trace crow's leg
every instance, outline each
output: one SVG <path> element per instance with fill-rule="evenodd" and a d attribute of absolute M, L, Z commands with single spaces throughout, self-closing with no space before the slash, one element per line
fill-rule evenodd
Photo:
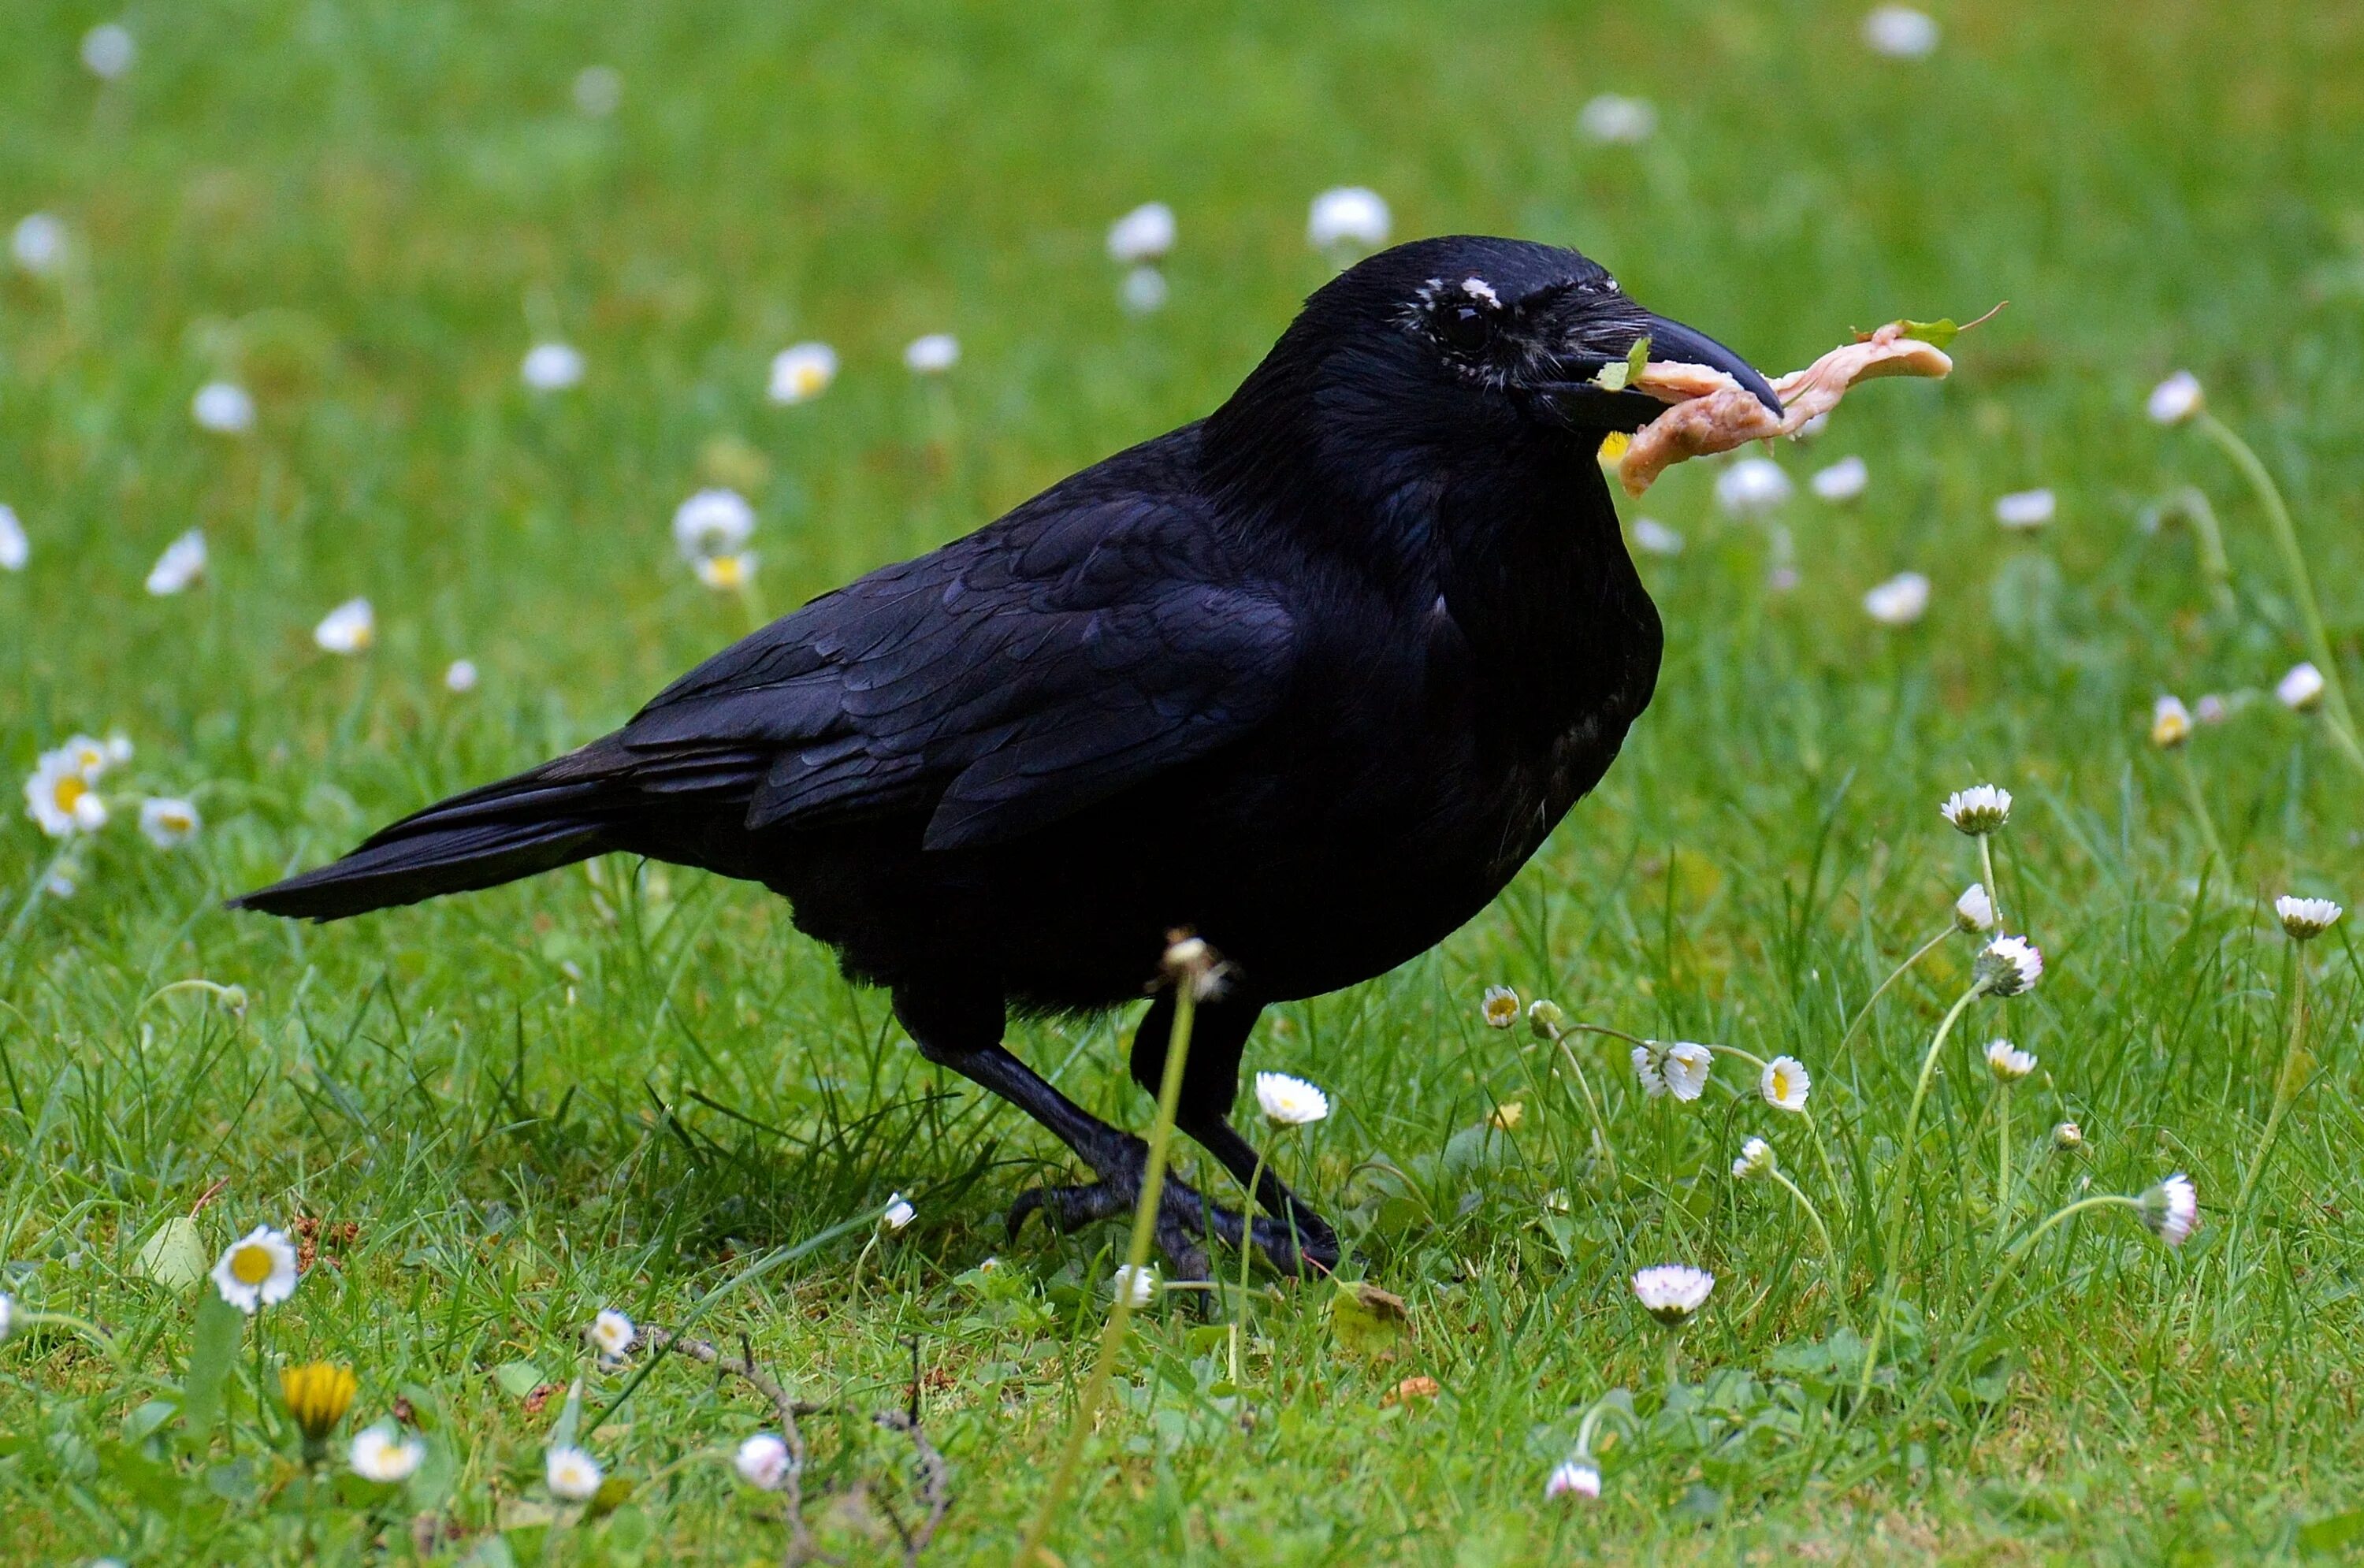
<path fill-rule="evenodd" d="M 1022 1063 L 999 1042 L 1005 1018 L 999 995 L 982 989 L 957 994 L 898 988 L 893 996 L 896 1014 L 926 1059 L 949 1068 L 1025 1111 L 1074 1151 L 1101 1180 L 1089 1185 L 1044 1185 L 1019 1195 L 1009 1213 L 1008 1225 L 1013 1239 L 1035 1208 L 1063 1232 L 1098 1219 L 1132 1212 L 1146 1175 L 1146 1142 L 1093 1117 Z M 1229 1241 L 1239 1237 L 1239 1218 L 1203 1203 L 1197 1192 L 1168 1174 L 1154 1234 L 1175 1278 L 1208 1279 L 1207 1258 L 1198 1240 L 1210 1228 Z"/>
<path fill-rule="evenodd" d="M 1256 1202 L 1274 1218 L 1256 1218 L 1253 1223 L 1253 1242 L 1277 1270 L 1288 1274 L 1332 1272 L 1339 1259 L 1338 1243 L 1333 1229 L 1289 1190 L 1267 1162 L 1258 1176 L 1256 1151 L 1231 1126 L 1227 1117 L 1237 1094 L 1239 1062 L 1262 1005 L 1236 995 L 1202 1003 L 1197 1008 L 1176 1114 L 1176 1126 L 1210 1152 L 1245 1190 L 1253 1178 Z M 1130 1066 L 1135 1080 L 1154 1095 L 1160 1085 L 1171 1037 L 1174 1000 L 1169 993 L 1158 997 L 1135 1034 Z M 1226 1242 L 1237 1244 L 1240 1233 L 1237 1217 L 1217 1207 L 1217 1230 Z"/>

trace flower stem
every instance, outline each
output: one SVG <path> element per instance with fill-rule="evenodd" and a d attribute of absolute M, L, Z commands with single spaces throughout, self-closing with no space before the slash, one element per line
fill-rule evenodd
<path fill-rule="evenodd" d="M 1555 1025 L 1550 1037 L 1570 1067 L 1598 1137 L 1611 1183 L 1618 1181 L 1619 1172 L 1613 1140 L 1600 1106 L 1589 1086 L 1589 1079 L 1565 1037 L 1567 1029 L 1605 1034 L 1629 1040 L 1634 1038 L 1619 1030 L 1578 1023 L 1567 1026 L 1566 1030 Z"/>
<path fill-rule="evenodd" d="M 2013 1172 L 2010 1140 L 2011 1085 L 2007 1083 L 1998 1083 L 1998 1168 L 1996 1199 L 1996 1248 L 2000 1255 L 2008 1240 L 2011 1194 Z"/>
<path fill-rule="evenodd" d="M 2303 621 L 2309 652 L 2324 676 L 2331 714 L 2338 722 L 2331 728 L 2340 748 L 2359 773 L 2364 773 L 2364 747 L 2358 747 L 2357 728 L 2293 521 L 2277 484 L 2252 448 L 2236 433 L 2204 408 L 2194 417 L 2194 424 L 2227 455 L 2255 492 L 2265 510 Z"/>
<path fill-rule="evenodd" d="M 1097 1364 L 1081 1395 L 1071 1429 L 1042 1502 L 1013 1559 L 1015 1568 L 1033 1568 L 1059 1507 L 1072 1483 L 1129 1328 L 1134 1292 L 1132 1283 L 1142 1277 L 1161 1203 L 1170 1140 L 1194 1019 L 1196 975 L 1185 974 L 1177 978 L 1174 1018 L 1156 1108 L 1150 1133 L 1145 1171 L 1127 1251 L 1127 1272 L 1114 1299 L 1100 1341 Z"/>
<path fill-rule="evenodd" d="M 1842 1038 L 1834 1054 L 1843 1055 L 1860 1031 L 1877 1003 L 1890 989 L 1924 957 L 1943 943 L 1955 929 L 1950 923 L 1947 928 L 1919 947 L 1886 977 L 1866 1001 Z"/>
<path fill-rule="evenodd" d="M 1857 1403 L 1867 1399 L 1901 1283 L 1900 1257 L 1905 1194 L 1910 1185 L 1917 1151 L 1918 1122 L 1940 1053 L 1956 1022 L 1970 1003 L 1984 993 L 1985 984 L 1979 981 L 1964 992 L 1945 1017 L 1924 1055 L 1898 1153 L 1898 1164 L 1885 1205 L 1888 1213 L 1881 1260 L 1884 1278 L 1879 1303 L 1879 1315 L 1873 1325 L 1858 1384 Z"/>
<path fill-rule="evenodd" d="M 2180 744 L 2173 752 L 2174 762 L 2200 830 L 2205 849 L 2229 876 L 2233 868 L 2217 832 L 2197 774 L 2191 762 L 2188 751 Z"/>
<path fill-rule="evenodd" d="M 1980 833 L 1978 838 L 1984 887 L 1992 911 L 1997 930 L 2007 930 L 1991 851 L 1992 833 Z"/>
<path fill-rule="evenodd" d="M 1852 1327 L 1845 1305 L 1845 1294 L 1841 1262 L 1831 1235 L 1811 1198 L 1783 1172 L 1774 1165 L 1767 1173 L 1786 1189 L 1804 1211 L 1818 1234 L 1827 1261 L 1830 1285 L 1834 1302 L 1844 1324 Z"/>
<path fill-rule="evenodd" d="M 2231 1243 L 2238 1241 L 2251 1195 L 2278 1137 L 2279 1129 L 2290 1106 L 2311 1074 L 2313 1062 L 2304 1047 L 2308 975 L 2303 947 L 2297 950 L 2292 1026 L 2266 1127 L 2242 1179 L 2232 1207 L 2232 1241 L 2228 1241 L 2228 1258 Z"/>
<path fill-rule="evenodd" d="M 1230 1366 L 1231 1381 L 1236 1390 L 1243 1383 L 1243 1344 L 1249 1308 L 1251 1269 L 1254 1254 L 1253 1222 L 1257 1210 L 1257 1195 L 1266 1162 L 1264 1151 L 1259 1148 L 1243 1208 L 1243 1233 L 1239 1304 L 1230 1329 Z"/>

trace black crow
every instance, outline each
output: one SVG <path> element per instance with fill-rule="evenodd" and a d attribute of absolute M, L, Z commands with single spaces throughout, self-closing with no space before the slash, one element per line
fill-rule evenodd
<path fill-rule="evenodd" d="M 1036 1207 L 1064 1229 L 1131 1208 L 1146 1145 L 1083 1111 L 1003 1048 L 1006 1015 L 1103 1012 L 1142 996 L 1173 930 L 1196 930 L 1229 962 L 1230 989 L 1199 1011 L 1177 1123 L 1244 1184 L 1256 1157 L 1228 1120 L 1243 1046 L 1262 1006 L 1363 982 L 1433 947 L 1487 905 L 1603 773 L 1652 695 L 1662 648 L 1659 619 L 1627 553 L 1596 453 L 1608 432 L 1638 428 L 1664 406 L 1602 375 L 1647 336 L 1650 357 L 1724 370 L 1779 412 L 1771 388 L 1739 355 L 1632 302 L 1606 271 L 1569 249 L 1456 236 L 1404 244 L 1360 262 L 1320 289 L 1232 396 L 1208 417 L 1108 458 L 958 541 L 831 592 L 719 653 L 663 691 L 620 730 L 519 775 L 453 797 L 387 827 L 341 860 L 235 900 L 244 907 L 323 921 L 506 882 L 608 851 L 639 854 L 762 883 L 790 901 L 797 928 L 833 948 L 849 976 L 890 989 L 895 1014 L 922 1054 L 1018 1105 L 1069 1147 L 1098 1180 L 1026 1192 L 1009 1210 L 1012 1232 Z M 1266 1168 L 1249 1240 L 1283 1269 L 1334 1264 L 1336 1236 Z M 1202 1235 L 1241 1241 L 1241 1218 L 1169 1183 L 1157 1240 L 1177 1271 L 1203 1275 Z M 1154 1001 L 1131 1046 L 1132 1075 L 1154 1093 L 1169 1034 L 1171 995 Z"/>

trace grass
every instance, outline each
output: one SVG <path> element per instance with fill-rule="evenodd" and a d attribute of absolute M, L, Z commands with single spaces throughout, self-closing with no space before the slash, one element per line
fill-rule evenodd
<path fill-rule="evenodd" d="M 1223 1314 L 1169 1302 L 1141 1319 L 1053 1545 L 1066 1563 L 2282 1558 L 2364 1538 L 2356 1281 L 2364 1254 L 2364 980 L 2343 925 L 2302 952 L 2267 910 L 2281 891 L 2364 895 L 2355 778 L 2268 694 L 2308 635 L 2242 476 L 2191 429 L 2159 430 L 2141 398 L 2187 364 L 2285 487 L 2352 682 L 2364 622 L 2364 17 L 2293 0 L 2112 9 L 1953 4 L 1943 49 L 1917 63 L 1879 60 L 1849 6 L 658 7 L 427 4 L 143 6 L 128 76 L 95 83 L 74 60 L 101 17 L 39 0 L 0 12 L 0 222 L 44 209 L 74 237 L 61 278 L 0 277 L 0 498 L 24 517 L 32 557 L 0 580 L 0 755 L 26 769 L 77 730 L 128 735 L 118 785 L 192 795 L 206 818 L 188 848 L 159 855 L 119 818 L 81 849 L 81 889 L 22 909 L 55 845 L 12 817 L 0 864 L 0 1249 L 17 1310 L 101 1325 L 122 1363 L 56 1322 L 0 1346 L 0 1549 L 12 1562 L 776 1560 L 777 1505 L 736 1485 L 734 1443 L 773 1418 L 753 1393 L 677 1358 L 631 1372 L 590 1361 L 581 1329 L 603 1305 L 741 1345 L 799 1397 L 835 1408 L 805 1419 L 819 1538 L 862 1561 L 914 1504 L 910 1447 L 867 1418 L 911 1398 L 951 1467 L 951 1513 L 928 1562 L 1008 1562 L 1064 1441 L 1122 1231 L 1002 1236 L 1000 1212 L 1063 1151 L 929 1066 L 758 890 L 622 862 L 323 930 L 231 917 L 227 895 L 617 722 L 675 672 L 746 628 L 673 558 L 665 521 L 682 495 L 726 481 L 761 513 L 762 598 L 775 609 L 968 529 L 1059 475 L 1212 406 L 1253 363 L 1324 264 L 1305 250 L 1304 204 L 1344 181 L 1382 190 L 1399 231 L 1513 233 L 1579 244 L 1633 292 L 1774 368 L 1895 317 L 2010 308 L 1940 385 L 1861 394 L 1815 444 L 1778 455 L 1799 476 L 1859 451 L 1872 483 L 1844 509 L 1789 504 L 1800 586 L 1774 593 L 1768 529 L 1720 520 L 1706 464 L 1677 472 L 1645 507 L 1688 549 L 1645 571 L 1669 626 L 1657 701 L 1600 790 L 1493 907 L 1436 952 L 1352 992 L 1275 1010 L 1250 1064 L 1300 1073 L 1336 1112 L 1273 1157 L 1339 1216 L 1370 1284 L 1407 1301 L 1411 1329 L 1333 1321 L 1330 1286 L 1274 1290 L 1230 1384 Z M 2020 799 L 1996 845 L 2003 904 L 2045 949 L 2045 982 L 2024 998 L 1979 1002 L 1940 1058 L 1906 1192 L 1901 1285 L 1868 1399 L 1852 1396 L 1888 1258 L 1880 1225 L 1910 1096 L 1937 1019 L 1968 982 L 1971 944 L 1946 941 L 1886 995 L 1843 1053 L 1837 1042 L 1896 962 L 1943 926 L 1973 849 L 1937 820 L 1937 801 L 1982 778 Z M 211 1444 L 177 1458 L 202 1291 L 165 1287 L 140 1250 L 176 1216 L 207 1259 L 255 1223 L 315 1222 L 324 1261 L 248 1343 Z M 245 1357 L 350 1362 L 358 1425 L 407 1400 L 431 1446 L 407 1493 L 321 1499 Z M 1623 1045 L 1491 1032 L 1477 1018 L 1494 983 L 1580 1021 L 1801 1058 L 1829 1165 L 1728 1060 L 1696 1106 L 1645 1101 Z M 1122 1068 L 1126 1019 L 1018 1029 L 1012 1045 L 1089 1108 L 1145 1126 Z M 2182 1167 L 2203 1204 L 2199 1234 L 2174 1251 L 2098 1211 L 2046 1234 L 2014 1272 L 1998 1232 L 2024 1234 L 2078 1192 L 2135 1192 Z M 1182 223 L 1168 309 L 1118 310 L 1105 224 L 1137 201 L 1171 202 Z M 597 1519 L 550 1509 L 540 1456 L 579 1374 L 585 1439 L 630 1496 Z M 2203 854 L 2203 824 L 2145 735 L 2158 692 L 2247 694 L 2184 755 L 2231 863 Z M 1667 1261 L 1712 1269 L 1678 1386 L 1624 1281 Z M 2242 1227 L 2225 1210 L 2272 1114 L 2299 965 L 2317 1073 L 2288 1112 Z M 1976 1050 L 2005 1031 L 2040 1059 L 2012 1097 L 2016 1207 L 1992 1214 L 1998 1129 Z M 1742 1139 L 1765 1134 L 1821 1209 L 1844 1290 L 1794 1200 L 1727 1171 Z M 846 367 L 819 401 L 763 400 L 769 355 L 818 337 Z M 1606 89 L 1658 106 L 1658 137 L 1618 149 L 1574 134 L 1578 106 Z M 2196 485 L 2225 521 L 2231 607 L 2161 502 Z M 1544 1506 L 1542 1483 L 1598 1404 L 1599 1504 Z M 195 429 L 190 395 L 217 373 L 256 394 L 257 430 L 225 440 Z M 311 625 L 355 594 L 374 599 L 379 642 L 364 658 L 317 651 Z M 205 528 L 206 581 L 152 600 L 140 580 L 164 543 Z M 534 339 L 585 351 L 585 385 L 542 399 L 517 384 Z M 1875 582 L 1926 572 L 1934 606 L 1901 633 L 1858 604 Z M 2046 484 L 2061 499 L 2047 531 L 2007 536 L 1993 497 Z M 940 383 L 897 361 L 918 333 L 952 330 L 965 356 Z M 606 120 L 569 98 L 581 66 L 614 64 L 621 106 Z M 875 1236 L 867 1217 L 899 1190 L 909 1229 Z M 473 658 L 483 685 L 461 696 L 440 672 Z"/>

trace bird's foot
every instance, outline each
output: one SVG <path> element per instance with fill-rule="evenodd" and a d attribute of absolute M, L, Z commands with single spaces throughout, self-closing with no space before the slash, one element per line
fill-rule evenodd
<path fill-rule="evenodd" d="M 1233 1247 L 1240 1245 L 1244 1229 L 1240 1213 L 1208 1201 L 1190 1186 L 1169 1175 L 1165 1183 L 1153 1236 L 1175 1280 L 1206 1281 L 1210 1275 L 1202 1240 L 1210 1235 Z M 1097 1220 L 1133 1212 L 1139 1197 L 1142 1174 L 1132 1172 L 1086 1185 L 1041 1185 L 1020 1194 L 1008 1212 L 1008 1231 L 1014 1241 L 1028 1217 L 1040 1208 L 1050 1226 L 1064 1234 Z M 1275 1269 L 1286 1275 L 1328 1274 L 1339 1260 L 1338 1241 L 1328 1225 L 1307 1210 L 1296 1209 L 1294 1229 L 1276 1219 L 1257 1216 L 1252 1225 L 1253 1244 Z"/>

